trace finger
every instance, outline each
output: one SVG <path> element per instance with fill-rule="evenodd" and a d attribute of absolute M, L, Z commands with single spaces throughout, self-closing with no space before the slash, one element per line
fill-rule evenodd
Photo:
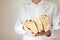
<path fill-rule="evenodd" d="M 37 33 L 36 36 L 44 36 L 46 34 L 43 32 L 41 33 Z"/>

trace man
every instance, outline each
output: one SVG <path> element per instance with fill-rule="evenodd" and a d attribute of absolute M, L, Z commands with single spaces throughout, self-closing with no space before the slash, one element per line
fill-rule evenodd
<path fill-rule="evenodd" d="M 59 17 L 57 7 L 56 5 L 52 3 L 45 0 L 30 0 L 32 1 L 28 2 L 25 4 L 21 6 L 19 17 L 16 23 L 15 28 L 16 33 L 24 35 L 23 36 L 23 40 L 57 40 L 55 39 L 60 37 L 58 34 L 60 27 L 59 21 Z M 31 31 L 30 31 L 26 28 L 24 31 L 23 26 L 23 21 L 28 19 L 32 19 L 31 18 L 40 14 L 43 13 L 44 13 L 49 16 L 49 17 L 51 21 L 52 27 L 51 25 L 51 30 L 50 30 L 46 32 L 36 34 L 32 34 Z M 56 34 L 57 34 L 57 35 L 56 36 Z"/>

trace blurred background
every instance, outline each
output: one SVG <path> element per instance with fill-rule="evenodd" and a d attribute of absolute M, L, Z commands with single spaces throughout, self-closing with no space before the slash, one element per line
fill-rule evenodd
<path fill-rule="evenodd" d="M 16 20 L 18 16 L 18 13 L 20 5 L 21 5 L 29 0 L 0 0 L 0 40 L 22 40 L 22 39 L 21 35 L 16 34 L 14 30 L 14 25 Z M 58 7 L 60 11 L 60 0 L 47 0 L 53 2 L 58 6 Z"/>

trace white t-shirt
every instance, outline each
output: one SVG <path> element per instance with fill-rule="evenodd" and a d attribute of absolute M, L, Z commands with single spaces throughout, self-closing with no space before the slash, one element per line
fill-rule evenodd
<path fill-rule="evenodd" d="M 35 4 L 31 1 L 21 6 L 19 14 L 19 16 L 15 25 L 15 29 L 16 33 L 24 35 L 23 36 L 23 40 L 58 40 L 59 37 L 60 39 L 59 31 L 60 33 L 59 28 L 60 30 L 59 18 L 59 14 L 57 8 L 57 6 L 56 5 L 52 3 L 47 1 L 41 0 L 41 2 L 36 5 L 37 4 Z M 23 22 L 25 20 L 30 19 L 35 16 L 42 14 L 43 13 L 44 13 L 49 16 L 49 17 L 51 21 L 52 26 L 51 27 L 51 31 L 52 33 L 50 37 L 42 36 L 33 37 L 27 34 L 26 33 L 22 28 Z"/>

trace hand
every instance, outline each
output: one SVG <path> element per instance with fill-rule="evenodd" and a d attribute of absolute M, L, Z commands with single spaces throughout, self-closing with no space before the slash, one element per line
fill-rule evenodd
<path fill-rule="evenodd" d="M 49 37 L 51 35 L 51 31 L 49 30 L 46 32 L 37 33 L 36 36 L 48 36 Z"/>
<path fill-rule="evenodd" d="M 28 28 L 24 26 L 23 27 L 23 28 L 27 34 L 32 35 L 30 36 L 35 36 L 37 34 L 34 33 Z"/>

